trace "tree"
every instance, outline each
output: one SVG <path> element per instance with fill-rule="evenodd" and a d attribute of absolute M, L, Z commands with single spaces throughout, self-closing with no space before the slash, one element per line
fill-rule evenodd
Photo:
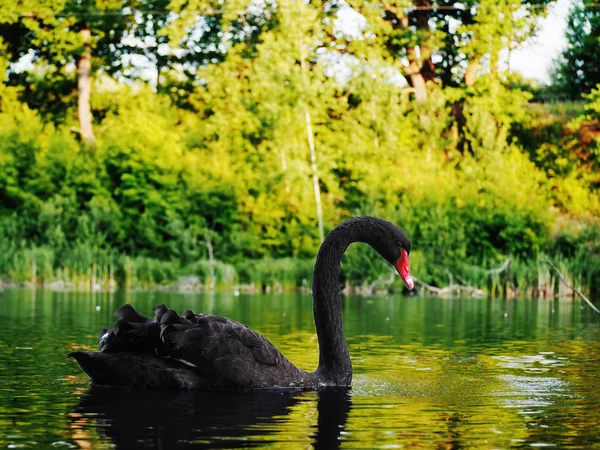
<path fill-rule="evenodd" d="M 574 99 L 579 99 L 581 95 L 589 93 L 600 81 L 600 2 L 595 1 L 591 4 L 573 6 L 568 18 L 566 35 L 568 44 L 559 61 L 552 75 L 553 83 L 557 91 Z"/>
<path fill-rule="evenodd" d="M 411 84 L 417 103 L 426 100 L 428 95 L 427 83 L 441 81 L 443 86 L 454 86 L 463 82 L 468 86 L 472 86 L 483 62 L 487 63 L 484 71 L 497 76 L 500 51 L 513 48 L 536 31 L 538 19 L 546 14 L 548 5 L 552 0 L 515 1 L 471 0 L 458 4 L 454 1 L 406 0 L 373 1 L 369 0 L 350 0 L 349 4 L 366 18 L 368 24 L 361 39 L 347 43 L 347 50 L 364 61 L 370 46 L 382 49 L 389 64 L 399 69 Z"/>
<path fill-rule="evenodd" d="M 319 64 L 316 52 L 319 42 L 314 33 L 318 28 L 318 9 L 308 5 L 280 1 L 276 15 L 279 26 L 262 30 L 257 43 L 240 42 L 231 44 L 221 62 L 206 65 L 198 70 L 198 76 L 203 82 L 188 99 L 203 118 L 203 128 L 198 131 L 209 153 L 222 159 L 233 158 L 246 163 L 228 169 L 240 172 L 235 176 L 239 184 L 244 231 L 240 236 L 247 252 L 254 256 L 270 251 L 294 254 L 313 251 L 312 246 L 324 232 L 322 212 L 327 206 L 319 207 L 319 203 L 329 201 L 321 197 L 321 144 L 320 139 L 328 119 L 328 101 L 336 90 L 334 81 L 325 77 L 323 65 Z M 291 230 L 298 230 L 299 238 L 285 239 Z M 261 236 L 262 242 L 256 242 L 256 236 Z M 254 168 L 246 171 L 248 165 Z"/>
<path fill-rule="evenodd" d="M 85 144 L 91 144 L 95 141 L 91 100 L 93 78 L 100 71 L 112 75 L 118 74 L 126 76 L 128 68 L 126 61 L 127 56 L 155 52 L 157 46 L 140 44 L 152 31 L 159 39 L 157 27 L 165 25 L 164 12 L 155 17 L 151 14 L 134 12 L 136 8 L 146 11 L 163 7 L 166 1 L 138 0 L 53 0 L 41 3 L 33 0 L 26 0 L 9 5 L 0 18 L 0 35 L 4 40 L 4 57 L 8 64 L 19 62 L 25 55 L 35 66 L 37 70 L 20 72 L 8 68 L 8 84 L 25 86 L 23 94 L 30 106 L 43 108 L 53 120 L 68 120 L 67 110 L 76 104 L 76 113 L 81 139 Z M 125 35 L 133 39 L 124 40 Z"/>

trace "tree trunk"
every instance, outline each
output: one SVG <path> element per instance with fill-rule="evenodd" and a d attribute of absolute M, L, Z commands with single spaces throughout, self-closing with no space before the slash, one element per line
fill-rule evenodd
<path fill-rule="evenodd" d="M 415 91 L 415 100 L 418 102 L 422 102 L 426 100 L 427 96 L 426 81 L 421 72 L 421 68 L 418 63 L 416 55 L 416 50 L 413 48 L 409 48 L 407 53 L 408 53 L 409 64 L 404 70 L 405 74 L 409 77 L 411 84 Z"/>
<path fill-rule="evenodd" d="M 427 100 L 427 94 L 426 85 L 425 81 L 423 77 L 420 73 L 410 74 L 411 83 L 415 90 L 415 100 L 420 103 Z"/>
<path fill-rule="evenodd" d="M 322 209 L 318 173 L 317 168 L 316 151 L 314 141 L 314 137 L 312 129 L 310 113 L 307 106 L 305 106 L 305 115 L 307 135 L 310 149 L 312 170 L 313 174 L 313 186 L 316 203 L 318 224 L 320 240 L 324 241 L 324 231 Z"/>
<path fill-rule="evenodd" d="M 209 288 L 211 292 L 214 290 L 216 282 L 215 271 L 215 266 L 214 253 L 212 244 L 208 230 L 205 230 L 205 244 L 207 248 L 208 252 L 209 260 L 209 271 L 210 281 Z"/>
<path fill-rule="evenodd" d="M 90 77 L 91 71 L 91 32 L 89 28 L 84 28 L 80 31 L 84 44 L 84 52 L 79 58 L 77 71 L 78 79 L 78 116 L 81 138 L 86 145 L 90 145 L 95 142 L 95 138 L 92 125 L 92 117 L 90 97 L 91 93 L 91 81 Z"/>
<path fill-rule="evenodd" d="M 411 83 L 415 89 L 415 98 L 417 102 L 424 102 L 427 98 L 427 93 L 426 82 L 434 79 L 434 75 L 435 68 L 431 59 L 431 51 L 425 42 L 419 43 L 419 52 L 421 63 L 418 60 L 415 48 L 410 48 L 408 54 Z M 415 0 L 414 4 L 418 9 L 414 13 L 417 24 L 417 30 L 425 30 L 429 28 L 430 12 L 427 8 L 432 6 L 431 0 Z"/>
<path fill-rule="evenodd" d="M 499 72 L 499 54 L 503 47 L 500 37 L 495 36 L 491 38 L 490 51 L 490 76 L 493 78 L 498 78 Z"/>
<path fill-rule="evenodd" d="M 110 260 L 109 267 L 109 291 L 112 292 L 115 283 L 114 280 L 114 268 L 112 255 Z"/>
<path fill-rule="evenodd" d="M 37 267 L 35 257 L 35 255 L 33 255 L 32 273 L 32 277 L 31 281 L 33 288 L 34 290 L 37 284 Z"/>
<path fill-rule="evenodd" d="M 308 105 L 305 100 L 304 104 L 306 129 L 311 158 L 311 164 L 313 175 L 313 184 L 317 213 L 319 235 L 321 242 L 324 240 L 324 230 L 323 219 L 318 172 L 313 130 L 312 129 L 311 117 Z M 306 67 L 302 36 L 300 36 L 299 42 L 301 70 L 303 81 L 304 89 L 306 89 L 306 77 L 305 73 L 307 69 Z"/>
<path fill-rule="evenodd" d="M 472 55 L 467 67 L 464 77 L 465 85 L 468 87 L 472 87 L 474 84 L 476 79 L 477 73 L 480 67 L 480 59 L 479 55 Z"/>

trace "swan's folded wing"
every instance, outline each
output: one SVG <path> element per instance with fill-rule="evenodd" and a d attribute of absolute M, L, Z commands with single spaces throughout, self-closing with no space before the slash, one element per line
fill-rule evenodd
<path fill-rule="evenodd" d="M 194 367 L 201 367 L 224 364 L 247 363 L 253 362 L 268 365 L 277 365 L 283 358 L 280 352 L 264 337 L 245 326 L 241 324 L 219 316 L 207 316 L 197 318 L 196 323 L 188 325 L 161 325 L 161 339 L 169 356 Z"/>
<path fill-rule="evenodd" d="M 251 350 L 253 357 L 260 363 L 271 365 L 276 365 L 280 360 L 281 354 L 274 345 L 263 336 L 255 332 L 249 328 L 242 325 L 242 329 L 236 332 L 240 340 L 247 348 Z"/>
<path fill-rule="evenodd" d="M 159 325 L 153 321 L 149 321 L 144 323 L 134 322 L 128 322 L 123 319 L 119 319 L 110 330 L 103 329 L 104 333 L 99 338 L 99 352 L 132 352 L 149 353 L 154 354 L 154 349 L 159 338 Z"/>

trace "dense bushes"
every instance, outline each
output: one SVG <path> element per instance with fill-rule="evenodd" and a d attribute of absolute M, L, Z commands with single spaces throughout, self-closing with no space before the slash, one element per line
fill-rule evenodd
<path fill-rule="evenodd" d="M 505 281 L 492 279 L 489 270 L 513 258 L 512 285 L 539 286 L 544 256 L 560 262 L 573 280 L 597 290 L 598 245 L 597 142 L 581 138 L 581 126 L 597 122 L 597 91 L 590 96 L 587 114 L 567 130 L 528 110 L 527 95 L 484 76 L 472 89 L 433 89 L 427 101 L 417 105 L 398 86 L 362 73 L 343 87 L 314 72 L 302 80 L 293 55 L 282 55 L 278 73 L 270 70 L 268 55 L 277 49 L 277 40 L 264 40 L 253 60 L 232 56 L 219 65 L 206 67 L 203 74 L 210 82 L 198 87 L 189 97 L 193 110 L 176 107 L 168 98 L 138 84 L 98 83 L 93 105 L 97 121 L 95 146 L 80 146 L 68 123 L 53 126 L 7 91 L 0 114 L 0 277 L 10 280 L 136 286 L 163 285 L 186 275 L 196 275 L 202 284 L 235 285 L 240 283 L 289 288 L 308 286 L 319 239 L 305 120 L 307 107 L 312 119 L 325 224 L 328 230 L 349 216 L 366 214 L 382 216 L 402 226 L 413 240 L 412 271 L 429 284 L 446 285 L 450 280 L 490 288 Z M 344 284 L 360 285 L 389 280 L 389 266 L 358 246 L 345 256 L 342 274 Z M 300 88 L 306 82 L 318 95 L 306 97 Z M 298 89 L 282 89 L 283 76 Z"/>

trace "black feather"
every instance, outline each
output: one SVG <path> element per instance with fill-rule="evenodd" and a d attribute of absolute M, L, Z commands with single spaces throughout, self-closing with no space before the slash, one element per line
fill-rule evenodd
<path fill-rule="evenodd" d="M 119 308 L 115 311 L 114 316 L 118 319 L 122 319 L 128 322 L 135 323 L 145 323 L 151 319 L 139 313 L 134 309 L 132 305 L 126 304 Z"/>

